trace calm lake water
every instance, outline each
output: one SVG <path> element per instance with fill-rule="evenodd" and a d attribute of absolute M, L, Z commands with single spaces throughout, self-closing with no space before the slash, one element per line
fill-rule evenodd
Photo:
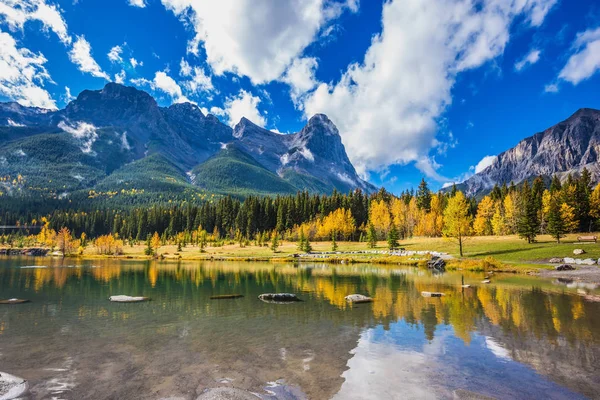
<path fill-rule="evenodd" d="M 0 258 L 0 298 L 27 298 L 32 303 L 0 307 L 0 370 L 30 380 L 31 399 L 194 399 L 208 388 L 226 386 L 249 390 L 267 399 L 416 399 L 453 398 L 453 391 L 461 388 L 497 398 L 548 399 L 600 398 L 600 303 L 587 300 L 583 294 L 599 294 L 598 288 L 559 284 L 529 276 L 494 276 L 490 285 L 482 285 L 483 273 L 464 273 L 464 280 L 475 287 L 460 290 L 460 273 L 434 275 L 425 270 L 402 267 L 302 265 L 258 263 L 203 262 L 160 263 L 156 262 L 88 261 Z M 270 292 L 296 292 L 304 302 L 283 305 L 262 303 L 256 296 Z M 150 296 L 150 302 L 131 304 L 110 303 L 107 297 L 118 294 Z M 343 297 L 356 292 L 374 297 L 375 303 L 349 306 Z M 210 295 L 238 293 L 246 297 L 233 300 L 209 300 Z M 439 291 L 448 294 L 442 298 L 423 298 L 420 291 Z"/>

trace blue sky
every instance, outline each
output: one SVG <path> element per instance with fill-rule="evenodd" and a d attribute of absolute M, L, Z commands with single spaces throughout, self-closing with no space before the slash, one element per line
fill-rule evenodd
<path fill-rule="evenodd" d="M 82 90 L 102 88 L 107 81 L 118 81 L 150 92 L 163 105 L 189 100 L 233 126 L 243 115 L 259 125 L 285 133 L 299 131 L 311 114 L 326 113 L 338 127 L 349 156 L 360 174 L 396 193 L 415 186 L 424 176 L 435 190 L 448 182 L 461 181 L 493 160 L 493 156 L 515 145 L 518 141 L 563 120 L 581 107 L 600 108 L 600 5 L 594 0 L 387 0 L 159 0 L 0 0 L 0 100 L 14 100 L 26 105 L 61 108 Z"/>

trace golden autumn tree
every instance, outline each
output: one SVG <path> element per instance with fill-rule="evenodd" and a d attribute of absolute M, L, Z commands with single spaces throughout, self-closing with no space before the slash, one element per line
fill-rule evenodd
<path fill-rule="evenodd" d="M 493 234 L 492 219 L 495 211 L 494 206 L 494 202 L 490 196 L 485 196 L 480 202 L 478 206 L 476 217 L 473 224 L 473 228 L 476 235 L 484 236 Z"/>
<path fill-rule="evenodd" d="M 386 236 L 391 226 L 392 220 L 388 206 L 384 199 L 377 201 L 376 200 L 371 203 L 369 211 L 369 221 L 374 227 L 376 231 L 379 238 L 382 238 Z"/>
<path fill-rule="evenodd" d="M 156 255 L 161 245 L 161 241 L 160 237 L 157 232 L 155 232 L 151 239 L 151 247 L 154 251 Z"/>
<path fill-rule="evenodd" d="M 322 239 L 329 239 L 335 231 L 338 238 L 349 239 L 356 230 L 355 220 L 350 210 L 343 208 L 339 208 L 322 219 L 317 231 L 317 235 Z"/>
<path fill-rule="evenodd" d="M 495 204 L 495 209 L 493 217 L 491 222 L 494 235 L 499 236 L 508 234 L 508 228 L 505 215 L 503 202 L 498 200 Z"/>
<path fill-rule="evenodd" d="M 59 250 L 64 257 L 73 253 L 74 248 L 76 248 L 73 238 L 69 229 L 65 227 L 62 227 L 56 236 L 56 244 Z M 78 243 L 77 246 L 78 248 Z"/>
<path fill-rule="evenodd" d="M 598 220 L 600 219 L 600 184 L 598 184 L 594 189 L 591 194 L 590 199 L 590 215 L 593 219 Z"/>
<path fill-rule="evenodd" d="M 574 207 L 566 203 L 562 203 L 560 209 L 560 213 L 564 228 L 566 232 L 574 232 L 577 228 L 579 224 L 579 221 L 577 221 Z"/>
<path fill-rule="evenodd" d="M 459 191 L 455 196 L 450 198 L 447 206 L 444 212 L 444 227 L 443 232 L 445 236 L 456 240 L 459 246 L 459 253 L 462 258 L 463 254 L 463 245 L 466 237 L 471 236 L 471 222 L 472 218 L 469 214 L 469 204 L 463 193 Z"/>

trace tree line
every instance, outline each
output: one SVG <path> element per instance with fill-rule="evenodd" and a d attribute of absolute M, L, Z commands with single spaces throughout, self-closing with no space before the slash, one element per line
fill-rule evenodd
<path fill-rule="evenodd" d="M 443 236 L 455 238 L 461 249 L 465 237 L 476 235 L 502 235 L 517 234 L 532 244 L 538 234 L 550 234 L 559 241 L 568 232 L 586 232 L 595 229 L 600 216 L 600 185 L 593 187 L 590 174 L 585 168 L 578 176 L 568 176 L 562 183 L 556 175 L 548 184 L 541 177 L 515 185 L 496 185 L 489 194 L 478 200 L 466 196 L 454 186 L 449 191 L 433 193 L 423 179 L 416 191 L 406 190 L 397 197 L 384 190 L 368 195 L 359 190 L 344 194 L 336 192 L 328 196 L 300 192 L 295 195 L 271 197 L 250 196 L 244 200 L 228 197 L 224 197 L 197 204 L 185 202 L 119 210 L 105 208 L 94 210 L 71 209 L 55 210 L 41 216 L 30 210 L 26 213 L 10 211 L 2 213 L 0 222 L 9 225 L 44 225 L 41 243 L 66 227 L 71 236 L 85 243 L 87 238 L 101 239 L 102 247 L 110 250 L 122 248 L 124 240 L 128 243 L 147 242 L 149 250 L 158 245 L 156 235 L 162 243 L 196 244 L 226 240 L 244 243 L 254 242 L 261 245 L 280 239 L 299 241 L 308 249 L 310 241 L 333 241 L 337 249 L 337 240 L 364 241 L 372 248 L 379 240 L 387 240 L 390 248 L 397 248 L 399 240 L 414 236 L 438 237 Z M 40 236 L 15 233 L 0 235 L 0 244 L 14 244 L 28 240 L 28 245 Z"/>

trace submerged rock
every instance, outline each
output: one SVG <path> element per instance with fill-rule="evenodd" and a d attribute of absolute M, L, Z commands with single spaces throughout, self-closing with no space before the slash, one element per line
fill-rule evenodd
<path fill-rule="evenodd" d="M 234 299 L 244 297 L 244 295 L 238 294 L 227 294 L 223 295 L 218 295 L 210 296 L 210 299 Z"/>
<path fill-rule="evenodd" d="M 492 282 L 488 279 L 483 280 L 481 283 L 486 284 L 488 284 Z"/>
<path fill-rule="evenodd" d="M 424 297 L 441 297 L 446 295 L 444 293 L 436 292 L 430 292 L 424 291 L 420 294 Z"/>
<path fill-rule="evenodd" d="M 8 374 L 9 373 L 0 372 L 0 399 L 5 400 L 10 400 L 19 398 L 25 394 L 28 390 L 28 382 L 21 378 Z"/>
<path fill-rule="evenodd" d="M 348 302 L 357 304 L 362 303 L 368 303 L 373 302 L 373 298 L 360 294 L 352 294 L 345 297 L 345 300 Z"/>
<path fill-rule="evenodd" d="M 0 300 L 0 304 L 18 304 L 27 303 L 31 301 L 26 299 L 21 299 L 13 298 L 12 299 Z"/>
<path fill-rule="evenodd" d="M 262 294 L 257 297 L 263 302 L 276 303 L 285 303 L 298 302 L 302 301 L 295 294 L 285 293 L 269 293 L 265 294 Z"/>
<path fill-rule="evenodd" d="M 456 400 L 496 400 L 495 398 L 484 395 L 474 392 L 462 389 L 458 389 L 453 392 L 453 398 Z"/>
<path fill-rule="evenodd" d="M 224 387 L 218 388 L 212 388 L 207 390 L 200 395 L 196 400 L 255 400 L 260 399 L 260 397 L 248 391 L 243 390 L 234 388 Z"/>
<path fill-rule="evenodd" d="M 586 253 L 585 250 L 581 249 L 574 249 L 573 252 L 574 255 L 581 255 Z"/>
<path fill-rule="evenodd" d="M 472 286 L 468 284 L 465 284 L 460 286 L 463 288 L 469 288 Z"/>
<path fill-rule="evenodd" d="M 112 302 L 128 303 L 141 302 L 150 300 L 150 297 L 138 296 L 116 295 L 114 296 L 110 296 L 109 299 Z"/>
<path fill-rule="evenodd" d="M 443 272 L 445 271 L 446 264 L 445 260 L 439 257 L 433 256 L 427 263 L 427 267 L 436 271 Z"/>
<path fill-rule="evenodd" d="M 554 270 L 561 271 L 571 271 L 576 269 L 576 268 L 568 264 L 563 264 L 554 268 L 556 269 Z"/>

